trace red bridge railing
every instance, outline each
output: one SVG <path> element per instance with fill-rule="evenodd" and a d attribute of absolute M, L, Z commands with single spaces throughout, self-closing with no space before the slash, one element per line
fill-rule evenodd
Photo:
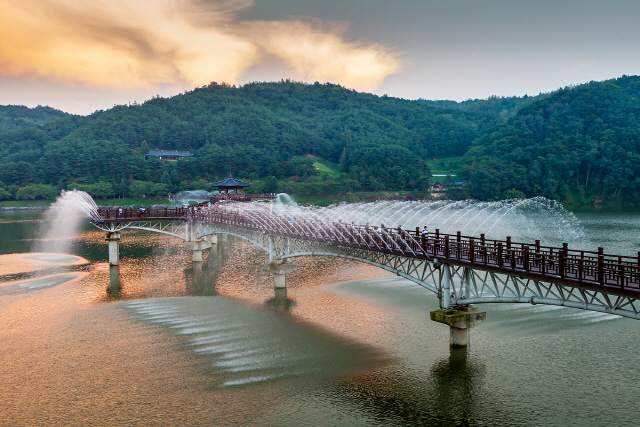
<path fill-rule="evenodd" d="M 189 213 L 189 208 L 171 208 L 149 209 L 143 209 L 145 210 L 128 208 L 118 209 L 108 209 L 100 208 L 98 212 L 104 223 L 112 223 L 132 221 L 171 220 L 186 218 Z"/>
<path fill-rule="evenodd" d="M 426 236 L 422 235 L 419 229 L 411 230 L 332 222 L 311 218 L 291 218 L 259 210 L 244 212 L 214 206 L 209 208 L 148 209 L 143 212 L 131 209 L 102 209 L 98 211 L 104 222 L 167 220 L 187 218 L 206 223 L 221 224 L 293 238 L 420 259 L 437 259 L 448 264 L 467 266 L 483 270 L 554 282 L 580 288 L 604 291 L 619 295 L 640 297 L 640 251 L 636 257 L 605 254 L 601 247 L 596 251 L 572 250 L 565 244 L 561 247 L 542 246 L 538 239 L 532 244 L 512 241 L 509 236 L 504 240 L 485 239 L 484 233 L 478 236 L 464 236 L 459 232 L 454 235 L 440 233 L 438 229 Z"/>

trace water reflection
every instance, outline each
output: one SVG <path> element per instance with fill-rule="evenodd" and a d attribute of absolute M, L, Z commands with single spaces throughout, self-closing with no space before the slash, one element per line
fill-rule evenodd
<path fill-rule="evenodd" d="M 342 386 L 338 391 L 342 398 L 359 407 L 363 405 L 369 417 L 378 421 L 375 425 L 430 426 L 463 426 L 481 424 L 481 420 L 492 419 L 495 425 L 502 425 L 504 406 L 492 400 L 483 384 L 485 375 L 485 367 L 481 361 L 470 356 L 466 349 L 451 349 L 449 357 L 435 362 L 429 371 L 420 373 L 400 366 L 387 370 L 372 371 L 357 375 L 343 382 Z M 512 425 L 516 419 L 511 414 L 504 422 Z"/>
<path fill-rule="evenodd" d="M 218 295 L 215 286 L 217 280 L 221 273 L 225 263 L 228 258 L 232 243 L 232 239 L 225 235 L 221 235 L 208 252 L 205 252 L 206 256 L 202 262 L 193 262 L 190 267 L 184 269 L 186 295 L 195 296 L 213 296 Z"/>
<path fill-rule="evenodd" d="M 484 391 L 480 386 L 485 373 L 484 367 L 479 361 L 468 358 L 468 350 L 464 348 L 451 348 L 449 358 L 438 361 L 432 367 L 431 371 L 434 385 L 433 396 L 437 403 L 440 414 L 444 419 L 455 420 L 460 423 L 477 418 L 477 408 L 479 397 Z"/>
<path fill-rule="evenodd" d="M 288 312 L 296 306 L 296 301 L 287 297 L 287 288 L 274 288 L 275 296 L 265 301 L 264 306 L 273 311 L 278 312 Z"/>

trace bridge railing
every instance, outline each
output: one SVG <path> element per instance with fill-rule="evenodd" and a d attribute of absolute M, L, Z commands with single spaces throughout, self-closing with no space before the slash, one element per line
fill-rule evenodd
<path fill-rule="evenodd" d="M 104 223 L 105 222 L 121 222 L 147 220 L 173 220 L 187 217 L 189 213 L 189 208 L 170 208 L 148 209 L 143 210 L 128 208 L 117 209 L 105 208 L 101 208 L 97 210 Z"/>
<path fill-rule="evenodd" d="M 483 233 L 479 236 L 464 236 L 459 232 L 455 234 L 444 234 L 436 230 L 427 237 L 423 236 L 418 228 L 411 230 L 351 224 L 340 222 L 328 222 L 313 218 L 294 218 L 258 210 L 247 212 L 214 206 L 210 208 L 174 208 L 148 209 L 143 212 L 136 209 L 100 209 L 99 213 L 105 222 L 156 220 L 170 220 L 187 217 L 199 221 L 226 225 L 288 237 L 408 257 L 428 259 L 437 258 L 443 262 L 473 266 L 506 273 L 557 280 L 568 283 L 580 283 L 640 292 L 640 253 L 635 257 L 605 254 L 601 247 L 597 251 L 571 250 L 566 243 L 562 247 L 542 246 L 538 240 L 531 244 L 512 241 L 508 236 L 505 240 L 486 239 Z"/>
<path fill-rule="evenodd" d="M 493 267 L 501 270 L 563 280 L 573 282 L 584 282 L 633 290 L 640 290 L 640 255 L 635 257 L 605 254 L 601 248 L 597 251 L 571 250 L 565 243 L 562 248 L 541 245 L 537 239 L 533 245 L 524 243 L 514 242 L 509 238 L 503 241 L 468 236 L 443 234 L 436 231 L 432 238 L 425 239 L 425 253 L 444 259 L 454 260 L 480 266 Z"/>

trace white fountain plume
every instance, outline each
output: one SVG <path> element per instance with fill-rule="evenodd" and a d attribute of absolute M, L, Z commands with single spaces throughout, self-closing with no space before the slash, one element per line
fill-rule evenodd
<path fill-rule="evenodd" d="M 97 206 L 91 197 L 86 192 L 73 190 L 74 191 L 64 191 L 57 197 L 56 201 L 45 214 L 39 233 L 40 239 L 35 245 L 34 250 L 38 252 L 45 252 L 68 253 L 71 243 L 71 239 L 77 232 L 88 217 L 94 220 L 100 220 Z"/>
<path fill-rule="evenodd" d="M 432 232 L 437 228 L 442 233 L 461 231 L 465 235 L 474 236 L 483 233 L 490 239 L 503 239 L 510 235 L 514 241 L 528 242 L 539 238 L 544 244 L 557 245 L 566 242 L 573 248 L 583 247 L 589 249 L 592 245 L 585 238 L 583 229 L 576 217 L 561 206 L 558 202 L 540 197 L 531 199 L 521 200 L 515 199 L 493 202 L 483 202 L 472 200 L 456 201 L 386 201 L 355 203 L 343 203 L 326 207 L 310 207 L 281 204 L 273 209 L 273 213 L 302 221 L 308 221 L 303 228 L 312 229 L 322 224 L 334 227 L 333 223 L 364 225 L 368 223 L 372 225 L 384 224 L 388 227 L 395 227 L 401 225 L 403 229 L 410 230 L 427 225 Z M 269 213 L 268 204 L 255 208 Z"/>

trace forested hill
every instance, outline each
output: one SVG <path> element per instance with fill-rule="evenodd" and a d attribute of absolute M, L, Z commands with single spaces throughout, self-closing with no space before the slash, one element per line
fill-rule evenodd
<path fill-rule="evenodd" d="M 492 114 L 497 116 L 504 121 L 514 116 L 524 107 L 549 95 L 550 94 L 540 94 L 536 96 L 525 95 L 522 97 L 504 97 L 492 96 L 486 99 L 472 99 L 458 102 L 450 100 L 428 100 L 420 98 L 417 102 L 426 105 L 449 109 L 453 108 L 469 112 L 480 112 Z"/>
<path fill-rule="evenodd" d="M 154 98 L 139 105 L 119 106 L 84 117 L 72 116 L 36 128 L 0 134 L 0 181 L 15 186 L 37 183 L 65 186 L 73 182 L 90 184 L 102 181 L 117 185 L 140 180 L 165 183 L 175 189 L 182 183 L 202 178 L 215 179 L 231 173 L 240 178 L 255 179 L 273 175 L 282 180 L 306 179 L 316 173 L 309 160 L 299 156 L 313 155 L 340 165 L 340 170 L 353 188 L 368 189 L 398 189 L 414 186 L 430 175 L 425 161 L 434 157 L 458 156 L 465 153 L 473 141 L 496 126 L 495 115 L 430 107 L 411 101 L 356 92 L 333 84 L 307 84 L 283 81 L 278 83 L 252 83 L 238 88 L 215 84 L 169 98 Z M 168 163 L 143 158 L 152 149 L 189 150 L 195 155 L 187 161 Z"/>
<path fill-rule="evenodd" d="M 47 108 L 0 107 L 0 112 L 10 112 L 16 120 L 11 130 L 0 134 L 0 198 L 17 197 L 19 187 L 48 184 L 52 194 L 62 188 L 81 187 L 103 196 L 135 194 L 153 194 L 208 186 L 204 180 L 218 179 L 229 174 L 258 183 L 253 190 L 266 189 L 267 176 L 270 183 L 268 189 L 312 193 L 331 193 L 360 190 L 428 189 L 428 159 L 464 156 L 464 173 L 469 182 L 455 197 L 472 197 L 486 201 L 515 196 L 543 196 L 564 201 L 592 201 L 604 199 L 632 202 L 640 198 L 640 77 L 624 76 L 618 79 L 586 84 L 532 97 L 493 98 L 458 103 L 451 101 L 411 101 L 356 92 L 334 84 L 305 84 L 287 81 L 249 84 L 239 87 L 214 84 L 169 98 L 154 98 L 139 105 L 119 106 L 87 116 L 68 116 L 48 122 L 63 113 Z M 155 149 L 190 150 L 194 157 L 176 162 L 163 162 L 143 156 Z M 336 164 L 326 171 L 313 164 L 321 159 Z M 15 127 L 42 124 L 19 130 Z"/>
<path fill-rule="evenodd" d="M 20 130 L 40 125 L 68 116 L 67 113 L 48 107 L 39 106 L 35 108 L 29 108 L 25 106 L 12 105 L 0 106 L 0 133 L 9 131 Z"/>
<path fill-rule="evenodd" d="M 479 139 L 464 157 L 470 181 L 469 195 L 486 200 L 504 197 L 512 188 L 529 196 L 540 195 L 560 200 L 582 199 L 587 200 L 614 198 L 636 201 L 640 195 L 640 76 L 624 76 L 619 79 L 590 83 L 557 91 L 524 107 L 504 125 Z"/>

